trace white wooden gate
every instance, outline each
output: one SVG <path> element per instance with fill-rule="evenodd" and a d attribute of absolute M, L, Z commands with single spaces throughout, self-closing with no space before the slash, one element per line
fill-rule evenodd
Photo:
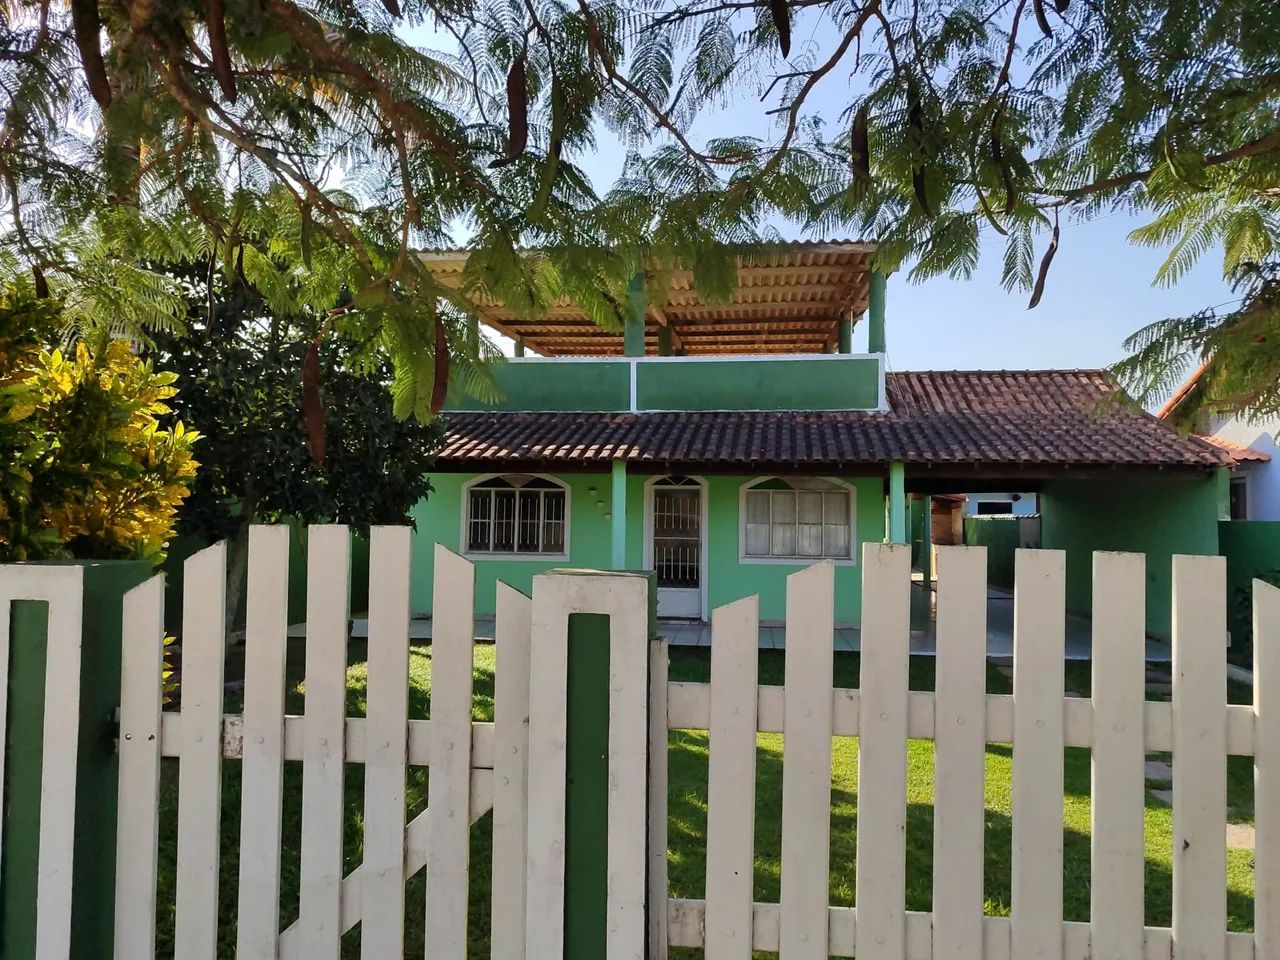
<path fill-rule="evenodd" d="M 538 577 L 532 598 L 498 587 L 494 722 L 472 721 L 474 575 L 466 560 L 436 547 L 432 695 L 430 719 L 408 717 L 409 530 L 383 527 L 372 531 L 367 712 L 346 716 L 348 533 L 343 527 L 312 527 L 308 561 L 305 714 L 284 715 L 288 532 L 256 526 L 250 535 L 244 714 L 223 714 L 225 549 L 217 545 L 188 560 L 183 614 L 181 711 L 161 710 L 163 587 L 158 577 L 131 591 L 125 599 L 115 957 L 125 960 L 155 956 L 158 806 L 161 757 L 180 759 L 174 952 L 184 960 L 218 956 L 223 761 L 243 764 L 236 953 L 240 958 L 336 958 L 342 933 L 361 922 L 361 955 L 369 959 L 403 956 L 405 879 L 426 867 L 426 936 L 431 960 L 466 956 L 470 824 L 493 810 L 492 957 L 558 959 L 563 936 L 565 622 L 578 611 L 611 614 L 608 960 L 664 956 L 668 946 L 702 947 L 708 960 L 748 960 L 753 949 L 796 960 L 854 956 L 871 960 L 1132 960 L 1274 960 L 1280 950 L 1280 590 L 1255 586 L 1255 704 L 1225 703 L 1225 573 L 1222 558 L 1179 557 L 1174 560 L 1174 683 L 1172 703 L 1144 702 L 1144 561 L 1124 553 L 1095 555 L 1093 698 L 1063 697 L 1065 576 L 1062 553 L 1019 551 L 1015 603 L 1014 693 L 993 696 L 985 690 L 985 550 L 940 547 L 936 691 L 908 691 L 910 555 L 906 546 L 868 545 L 864 550 L 860 689 L 833 688 L 833 567 L 818 563 L 788 579 L 785 687 L 757 684 L 757 601 L 749 597 L 713 612 L 710 684 L 666 682 L 664 649 L 647 643 L 643 580 L 619 575 Z M 667 900 L 665 751 L 668 728 L 710 731 L 706 900 Z M 38 960 L 65 960 L 70 911 L 68 763 L 61 751 L 47 760 L 42 818 Z M 1256 774 L 1255 923 L 1252 935 L 1225 931 L 1225 767 L 1228 754 L 1254 755 Z M 1146 751 L 1173 751 L 1174 763 L 1173 928 L 1143 926 L 1143 761 Z M 1062 921 L 1063 747 L 1092 749 L 1091 920 Z M 984 752 L 988 743 L 1013 743 L 1012 911 L 1008 917 L 983 916 Z M 933 739 L 936 750 L 932 913 L 905 910 L 907 739 Z M 783 733 L 782 883 L 779 903 L 752 902 L 756 732 Z M 860 737 L 855 908 L 829 905 L 832 739 Z M 300 918 L 280 930 L 282 763 L 303 761 Z M 49 633 L 69 657 L 76 649 L 75 591 L 62 570 L 0 567 L 0 607 L 19 597 L 47 597 L 57 622 Z M 343 876 L 344 771 L 364 764 L 364 862 Z M 406 824 L 405 770 L 429 767 L 428 808 Z M 52 742 L 75 742 L 56 723 Z M 75 691 L 50 688 L 65 703 Z"/>

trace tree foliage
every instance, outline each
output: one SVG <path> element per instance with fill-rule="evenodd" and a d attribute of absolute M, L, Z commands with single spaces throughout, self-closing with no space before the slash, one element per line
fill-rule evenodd
<path fill-rule="evenodd" d="M 1234 287 L 1242 296 L 1224 309 L 1209 307 L 1187 316 L 1164 319 L 1135 332 L 1123 345 L 1130 354 L 1113 368 L 1133 399 L 1148 406 L 1165 401 L 1199 361 L 1195 381 L 1178 403 L 1172 418 L 1181 428 L 1208 431 L 1210 417 L 1239 413 L 1250 418 L 1280 418 L 1280 262 L 1272 261 L 1260 264 L 1246 264 L 1235 270 Z"/>
<path fill-rule="evenodd" d="M 121 269 L 159 325 L 181 313 L 137 271 L 136 239 L 196 233 L 226 272 L 238 266 L 245 198 L 273 189 L 274 233 L 328 289 L 348 289 L 354 309 L 333 315 L 334 330 L 359 321 L 379 329 L 397 370 L 400 410 L 430 413 L 435 381 L 455 373 L 437 354 L 468 356 L 465 315 L 474 298 L 495 297 L 534 317 L 561 295 L 575 296 L 605 326 L 620 323 L 628 280 L 637 270 L 692 266 L 708 296 L 726 291 L 737 246 L 765 237 L 776 212 L 816 233 L 854 233 L 880 242 L 879 266 L 909 269 L 912 278 L 970 275 L 986 240 L 999 238 L 1005 288 L 1030 292 L 1032 305 L 1052 287 L 1051 260 L 1076 221 L 1128 210 L 1150 220 L 1132 239 L 1169 250 L 1158 280 L 1173 283 L 1206 251 L 1221 249 L 1226 272 L 1274 259 L 1280 220 L 1280 37 L 1270 0 L 392 0 L 76 0 L 72 14 L 41 0 L 9 0 L 0 27 L 0 74 L 8 99 L 0 145 L 0 181 L 14 250 L 0 269 L 38 269 L 33 286 L 101 284 L 104 270 Z M 456 227 L 469 231 L 471 258 L 460 289 L 433 277 L 412 250 L 449 244 Z M 604 136 L 621 138 L 631 152 L 618 183 L 598 194 L 576 162 Z M 697 121 L 729 103 L 738 111 L 756 104 L 777 122 L 767 134 L 705 137 Z M 332 239 L 333 260 L 317 262 L 313 247 L 320 236 Z"/>
<path fill-rule="evenodd" d="M 334 522 L 360 526 L 405 523 L 410 508 L 430 490 L 427 472 L 441 436 L 439 426 L 395 417 L 390 386 L 392 373 L 384 357 L 373 355 L 343 336 L 332 336 L 321 344 L 318 388 L 323 396 L 324 458 L 318 463 L 306 427 L 302 369 L 322 318 L 302 313 L 278 314 L 266 294 L 237 281 L 228 282 L 208 266 L 174 273 L 189 291 L 186 333 L 181 337 L 159 336 L 151 351 L 159 363 L 176 372 L 177 393 L 171 415 L 199 430 L 201 466 L 179 520 L 179 531 L 210 541 L 240 535 L 248 522 Z"/>
<path fill-rule="evenodd" d="M 0 294 L 0 561 L 72 558 L 130 558 L 161 562 L 176 516 L 196 469 L 191 446 L 198 436 L 179 421 L 162 428 L 158 418 L 169 416 L 174 374 L 157 372 L 134 356 L 126 342 L 109 340 L 91 351 L 83 340 L 66 353 L 45 346 L 62 322 L 53 302 Z"/>

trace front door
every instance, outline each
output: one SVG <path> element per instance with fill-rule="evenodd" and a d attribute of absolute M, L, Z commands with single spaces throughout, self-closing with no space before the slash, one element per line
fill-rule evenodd
<path fill-rule="evenodd" d="M 700 618 L 702 614 L 702 590 L 704 573 L 702 567 L 702 507 L 703 487 L 698 481 L 687 477 L 665 477 L 655 481 L 652 486 L 651 529 L 650 552 L 658 587 L 657 612 L 659 617 Z"/>

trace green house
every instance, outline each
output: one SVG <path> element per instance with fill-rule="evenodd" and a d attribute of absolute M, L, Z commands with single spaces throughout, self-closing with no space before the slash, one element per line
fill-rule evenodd
<path fill-rule="evenodd" d="M 835 561 L 837 623 L 856 628 L 861 610 L 859 554 L 865 542 L 908 541 L 909 499 L 976 490 L 1032 490 L 1040 496 L 1044 546 L 1068 550 L 1070 606 L 1088 612 L 1090 551 L 1127 548 L 1148 553 L 1150 629 L 1167 634 L 1169 558 L 1174 552 L 1214 553 L 1228 459 L 1221 450 L 1114 400 L 1115 387 L 1098 371 L 887 372 L 885 279 L 869 268 L 872 244 L 802 242 L 766 248 L 740 261 L 737 289 L 726 303 L 700 298 L 689 273 L 664 274 L 665 291 L 634 284 L 628 324 L 620 333 L 601 330 L 580 306 L 564 301 L 536 320 L 477 296 L 476 318 L 515 341 L 517 356 L 495 371 L 502 399 L 490 406 L 451 396 L 431 496 L 416 507 L 413 607 L 418 615 L 430 615 L 433 542 L 455 549 L 477 564 L 477 613 L 492 614 L 497 580 L 528 590 L 534 574 L 552 567 L 642 568 L 657 571 L 659 617 L 705 622 L 714 606 L 758 593 L 762 623 L 783 620 L 786 575 L 819 560 Z M 462 252 L 428 255 L 441 280 L 458 285 L 466 259 Z M 869 353 L 851 353 L 855 324 L 867 324 Z"/>

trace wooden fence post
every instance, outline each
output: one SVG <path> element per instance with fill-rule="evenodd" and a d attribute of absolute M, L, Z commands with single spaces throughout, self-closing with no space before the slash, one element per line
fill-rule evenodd
<path fill-rule="evenodd" d="M 3 858 L 0 865 L 0 957 L 110 958 L 113 947 L 116 806 L 118 769 L 114 738 L 120 684 L 122 596 L 151 575 L 150 565 L 130 560 L 56 565 L 14 565 L 0 569 L 0 659 L 8 669 L 8 729 L 3 732 L 8 749 L 0 751 L 7 793 L 4 797 Z"/>
<path fill-rule="evenodd" d="M 644 960 L 646 947 L 647 838 L 650 638 L 656 633 L 656 595 L 652 573 L 606 573 L 576 570 L 551 572 L 534 577 L 530 675 L 529 778 L 526 931 L 526 954 L 554 958 L 599 957 L 608 960 Z M 649 905 L 651 909 L 665 909 L 666 903 Z"/>

